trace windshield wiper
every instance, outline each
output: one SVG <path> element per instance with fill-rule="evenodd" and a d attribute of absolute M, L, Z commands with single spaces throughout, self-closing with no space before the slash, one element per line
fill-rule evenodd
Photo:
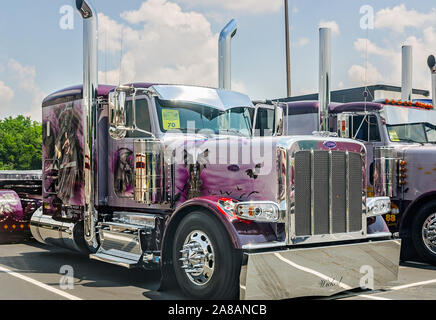
<path fill-rule="evenodd" d="M 424 142 L 421 142 L 410 139 L 400 139 L 400 142 L 402 142 L 417 143 L 423 145 L 424 145 Z"/>
<path fill-rule="evenodd" d="M 248 136 L 244 134 L 237 130 L 233 129 L 220 129 L 219 132 L 222 133 L 220 132 L 234 133 L 238 135 L 239 136 L 247 137 Z"/>

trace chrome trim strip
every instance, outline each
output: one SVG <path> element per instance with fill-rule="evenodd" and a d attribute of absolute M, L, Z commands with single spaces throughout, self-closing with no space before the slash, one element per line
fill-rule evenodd
<path fill-rule="evenodd" d="M 349 166 L 350 164 L 349 157 L 349 153 L 350 152 L 346 151 L 345 156 L 345 170 L 346 184 L 345 188 L 346 206 L 346 231 L 349 232 L 350 230 L 350 182 L 349 178 L 350 170 Z"/>
<path fill-rule="evenodd" d="M 242 249 L 247 250 L 264 249 L 269 248 L 282 247 L 286 246 L 286 241 L 282 241 L 284 242 L 276 242 L 258 243 L 254 243 L 246 244 L 242 246 Z"/>
<path fill-rule="evenodd" d="M 329 154 L 329 165 L 328 163 L 329 169 L 329 174 L 328 172 L 329 178 L 329 233 L 333 235 L 333 165 L 332 152 L 330 149 Z"/>
<path fill-rule="evenodd" d="M 315 198 L 314 194 L 315 186 L 314 178 L 315 174 L 315 163 L 314 150 L 312 149 L 310 153 L 311 171 L 310 170 L 311 178 L 310 176 L 311 186 L 311 220 L 310 225 L 311 223 L 311 236 L 315 235 L 315 211 L 314 213 L 315 207 Z"/>
<path fill-rule="evenodd" d="M 386 238 L 392 238 L 392 233 L 390 232 L 377 232 L 379 233 L 369 234 L 367 235 L 367 239 L 369 240 L 373 239 Z"/>

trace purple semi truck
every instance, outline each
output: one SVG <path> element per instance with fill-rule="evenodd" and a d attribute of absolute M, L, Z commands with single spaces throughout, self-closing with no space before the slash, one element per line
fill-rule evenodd
<path fill-rule="evenodd" d="M 364 143 L 367 151 L 366 156 L 367 166 L 366 173 L 369 196 L 388 196 L 391 200 L 391 210 L 384 217 L 391 231 L 398 234 L 403 241 L 402 252 L 402 259 L 419 259 L 435 264 L 436 260 L 436 114 L 434 108 L 435 101 L 412 100 L 412 68 L 411 47 L 403 46 L 403 69 L 402 100 L 386 99 L 370 102 L 330 103 L 330 56 L 329 31 L 321 29 L 320 49 L 321 53 L 320 66 L 320 86 L 319 101 L 303 101 L 272 103 L 257 103 L 254 126 L 259 136 L 267 136 L 281 134 L 291 136 L 309 134 L 317 130 L 329 131 L 334 135 L 345 138 L 350 138 Z M 427 62 L 432 72 L 433 95 L 436 96 L 436 62 L 432 55 Z M 277 110 L 285 115 L 282 129 L 277 131 L 274 127 Z"/>
<path fill-rule="evenodd" d="M 228 90 L 190 86 L 135 83 L 122 86 L 99 85 L 97 77 L 97 15 L 87 1 L 77 0 L 76 5 L 84 21 L 84 81 L 82 85 L 61 90 L 47 97 L 42 104 L 43 138 L 42 206 L 31 217 L 31 230 L 33 237 L 43 243 L 84 252 L 92 259 L 129 268 L 161 269 L 161 288 L 176 284 L 190 297 L 201 299 L 279 299 L 306 296 L 326 296 L 356 288 L 380 288 L 397 279 L 401 240 L 392 240 L 392 235 L 379 215 L 383 208 L 367 206 L 366 187 L 366 149 L 363 143 L 354 140 L 324 136 L 253 137 L 251 118 L 255 109 L 248 96 Z"/>
<path fill-rule="evenodd" d="M 420 258 L 432 263 L 436 263 L 436 114 L 431 105 L 420 102 L 402 102 L 387 100 L 369 103 L 357 102 L 343 104 L 333 103 L 329 104 L 329 123 L 330 131 L 336 133 L 340 136 L 355 139 L 364 143 L 367 151 L 367 169 L 368 195 L 387 196 L 391 199 L 391 211 L 384 217 L 391 231 L 399 234 L 403 241 L 403 258 Z M 315 101 L 301 101 L 301 102 L 279 103 L 279 107 L 284 110 L 284 135 L 303 135 L 317 130 L 319 102 Z M 257 104 L 256 128 L 265 136 L 274 118 L 274 105 Z"/>

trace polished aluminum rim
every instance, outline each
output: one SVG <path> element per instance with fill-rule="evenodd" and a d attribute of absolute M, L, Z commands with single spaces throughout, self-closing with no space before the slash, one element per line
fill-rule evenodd
<path fill-rule="evenodd" d="M 182 268 L 190 281 L 197 285 L 201 286 L 207 284 L 210 280 L 214 272 L 215 264 L 214 249 L 209 238 L 203 231 L 195 230 L 186 237 L 183 247 L 180 251 L 181 255 L 180 261 L 182 262 Z"/>
<path fill-rule="evenodd" d="M 434 254 L 436 254 L 436 213 L 433 213 L 426 219 L 423 225 L 422 230 L 422 235 L 423 241 L 426 247 Z"/>

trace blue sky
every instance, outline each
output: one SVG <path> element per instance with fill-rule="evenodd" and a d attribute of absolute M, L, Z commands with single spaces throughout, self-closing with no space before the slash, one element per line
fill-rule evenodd
<path fill-rule="evenodd" d="M 166 82 L 205 85 L 217 85 L 217 41 L 220 30 L 231 18 L 235 18 L 239 26 L 238 33 L 233 42 L 232 67 L 233 89 L 247 93 L 254 99 L 285 97 L 286 89 L 283 0 L 128 0 L 124 1 L 106 0 L 90 0 L 100 14 L 100 81 L 113 83 L 133 81 Z M 333 26 L 332 61 L 332 88 L 352 87 L 366 84 L 379 83 L 399 85 L 401 80 L 400 56 L 402 44 L 411 44 L 414 48 L 414 87 L 426 89 L 430 87 L 430 78 L 425 61 L 428 54 L 436 52 L 436 3 L 426 0 L 403 1 L 385 0 L 290 0 L 292 55 L 292 87 L 294 95 L 316 91 L 318 86 L 318 25 Z M 0 98 L 3 102 L 0 117 L 19 114 L 29 115 L 36 120 L 40 119 L 40 103 L 44 96 L 69 85 L 82 83 L 82 28 L 79 16 L 75 12 L 73 30 L 63 30 L 60 26 L 60 8 L 66 5 L 74 6 L 74 0 L 16 0 L 5 3 L 0 13 Z M 360 8 L 369 4 L 375 11 L 375 29 L 362 30 Z M 120 55 L 121 35 L 123 39 L 123 56 Z"/>

